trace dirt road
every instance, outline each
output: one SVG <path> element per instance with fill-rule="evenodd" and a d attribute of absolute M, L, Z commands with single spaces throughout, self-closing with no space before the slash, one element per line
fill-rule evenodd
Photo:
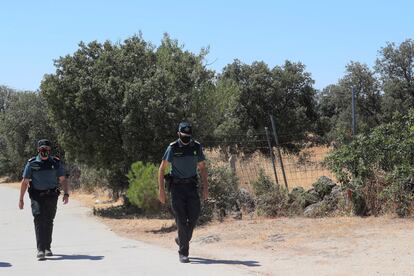
<path fill-rule="evenodd" d="M 414 222 L 413 218 L 399 219 L 391 216 L 362 218 L 356 217 L 343 217 L 318 219 L 290 218 L 265 219 L 261 218 L 246 218 L 242 220 L 230 220 L 223 223 L 213 223 L 196 229 L 191 247 L 193 256 L 192 264 L 186 265 L 178 263 L 176 249 L 174 242 L 175 232 L 155 234 L 154 230 L 170 226 L 172 220 L 118 219 L 97 219 L 91 216 L 90 207 L 81 207 L 79 203 L 73 201 L 67 206 L 59 206 L 56 222 L 54 249 L 57 256 L 42 263 L 35 260 L 35 242 L 30 207 L 21 211 L 17 209 L 17 190 L 0 185 L 0 271 L 0 275 L 26 275 L 30 273 L 48 275 L 76 275 L 80 271 L 85 275 L 124 275 L 133 273 L 137 275 L 313 275 L 414 275 Z"/>
<path fill-rule="evenodd" d="M 243 275 L 248 273 L 238 267 L 225 260 L 210 259 L 197 256 L 193 256 L 190 264 L 179 264 L 176 251 L 121 237 L 112 232 L 109 228 L 90 215 L 90 209 L 83 207 L 75 201 L 65 206 L 59 203 L 57 216 L 55 223 L 54 241 L 52 246 L 55 256 L 45 261 L 38 261 L 34 258 L 36 253 L 33 220 L 30 209 L 30 200 L 26 197 L 24 210 L 17 209 L 18 190 L 0 184 L 0 275 L 51 275 L 55 276 L 72 275 L 164 275 Z"/>

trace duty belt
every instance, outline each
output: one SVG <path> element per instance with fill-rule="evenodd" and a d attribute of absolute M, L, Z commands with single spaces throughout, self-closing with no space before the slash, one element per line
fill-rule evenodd
<path fill-rule="evenodd" d="M 197 176 L 193 176 L 195 177 L 185 178 L 177 178 L 173 177 L 172 184 L 196 184 L 197 182 Z"/>

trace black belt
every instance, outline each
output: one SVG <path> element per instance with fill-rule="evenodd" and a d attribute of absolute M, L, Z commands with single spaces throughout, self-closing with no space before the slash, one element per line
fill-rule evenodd
<path fill-rule="evenodd" d="M 56 187 L 56 188 L 49 189 L 45 190 L 39 190 L 32 188 L 29 189 L 29 192 L 41 197 L 44 196 L 49 196 L 60 195 L 60 189 Z"/>
<path fill-rule="evenodd" d="M 196 184 L 198 180 L 197 176 L 192 176 L 194 177 L 186 178 L 179 178 L 173 177 L 172 182 L 172 184 Z"/>

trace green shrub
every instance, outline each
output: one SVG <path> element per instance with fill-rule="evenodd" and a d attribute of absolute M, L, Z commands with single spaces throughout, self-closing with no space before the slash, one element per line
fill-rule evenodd
<path fill-rule="evenodd" d="M 260 197 L 260 196 L 268 193 L 273 191 L 275 189 L 275 185 L 270 178 L 266 175 L 265 174 L 263 169 L 260 169 L 258 179 L 250 184 L 252 185 L 256 197 Z"/>
<path fill-rule="evenodd" d="M 88 192 L 92 192 L 97 188 L 102 187 L 106 187 L 108 182 L 106 176 L 106 172 L 102 170 L 98 170 L 93 168 L 86 165 L 79 165 L 80 174 L 79 178 L 80 186 L 81 189 Z"/>
<path fill-rule="evenodd" d="M 234 173 L 226 166 L 209 166 L 208 172 L 209 192 L 209 202 L 204 204 L 204 210 L 201 216 L 210 216 L 211 218 L 216 215 L 219 219 L 223 219 L 229 212 L 236 211 L 240 211 L 240 202 L 238 184 L 238 180 Z M 206 217 L 204 220 L 208 220 Z"/>
<path fill-rule="evenodd" d="M 401 216 L 405 216 L 409 214 L 409 207 L 413 202 L 413 191 L 406 187 L 411 185 L 414 174 L 413 168 L 414 164 L 414 110 L 405 115 L 397 114 L 391 123 L 381 125 L 377 127 L 369 134 L 357 136 L 351 143 L 341 146 L 330 154 L 326 159 L 325 162 L 345 188 L 352 190 L 353 194 L 352 200 L 355 213 L 364 214 L 378 214 L 385 211 L 389 206 L 393 206 L 394 210 Z"/>
<path fill-rule="evenodd" d="M 258 215 L 273 217 L 280 215 L 284 215 L 288 214 L 288 209 L 289 207 L 288 202 L 289 198 L 287 193 L 285 189 L 278 185 L 276 185 L 271 181 L 269 177 L 265 175 L 263 170 L 260 170 L 259 175 L 257 180 L 251 183 L 252 186 L 255 193 L 256 199 L 255 197 L 256 209 Z"/>
<path fill-rule="evenodd" d="M 144 213 L 152 213 L 156 212 L 160 210 L 160 205 L 158 201 L 158 191 L 157 176 L 158 168 L 154 164 L 148 163 L 146 164 L 140 161 L 139 161 L 132 164 L 129 172 L 127 176 L 129 183 L 129 187 L 126 193 L 126 195 L 130 203 L 142 209 Z"/>

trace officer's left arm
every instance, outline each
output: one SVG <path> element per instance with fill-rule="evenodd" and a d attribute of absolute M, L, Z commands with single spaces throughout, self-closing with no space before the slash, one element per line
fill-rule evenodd
<path fill-rule="evenodd" d="M 206 200 L 208 197 L 208 177 L 206 165 L 205 160 L 198 162 L 198 168 L 200 173 L 202 184 L 202 196 L 203 200 Z"/>
<path fill-rule="evenodd" d="M 63 190 L 64 195 L 63 196 L 63 203 L 66 204 L 68 203 L 69 199 L 68 183 L 67 182 L 66 176 L 59 176 L 59 182 Z"/>

